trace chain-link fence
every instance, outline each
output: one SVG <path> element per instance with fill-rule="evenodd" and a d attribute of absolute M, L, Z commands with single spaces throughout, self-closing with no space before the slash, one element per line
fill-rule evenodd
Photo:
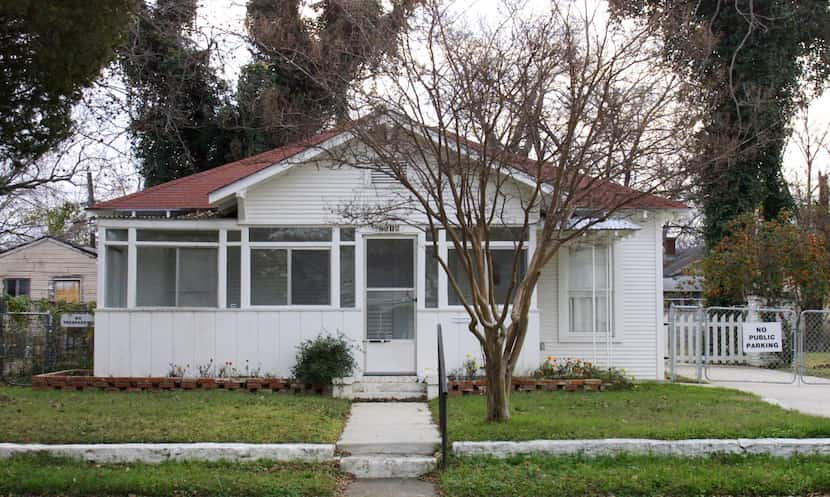
<path fill-rule="evenodd" d="M 0 382 L 29 384 L 32 375 L 48 372 L 72 369 L 91 369 L 93 356 L 93 326 L 91 320 L 92 312 L 84 306 L 37 303 L 33 303 L 17 300 L 12 301 L 0 299 Z"/>
<path fill-rule="evenodd" d="M 802 332 L 800 347 L 800 369 L 802 382 L 808 384 L 823 384 L 830 385 L 830 310 L 811 310 L 801 312 Z"/>

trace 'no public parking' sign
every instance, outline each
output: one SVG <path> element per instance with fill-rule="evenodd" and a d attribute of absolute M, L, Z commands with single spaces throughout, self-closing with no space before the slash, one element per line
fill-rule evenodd
<path fill-rule="evenodd" d="M 782 331 L 780 322 L 745 322 L 742 326 L 743 348 L 743 353 L 776 352 L 782 352 Z"/>

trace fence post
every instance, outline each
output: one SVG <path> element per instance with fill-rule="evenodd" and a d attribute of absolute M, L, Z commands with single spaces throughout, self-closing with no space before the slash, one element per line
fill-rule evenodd
<path fill-rule="evenodd" d="M 702 359 L 703 353 L 703 341 L 705 321 L 706 312 L 700 306 L 695 312 L 695 327 L 697 331 L 695 343 L 696 353 L 696 379 L 697 383 L 702 383 L 703 376 L 702 371 L 703 363 Z"/>
<path fill-rule="evenodd" d="M 676 311 L 675 304 L 671 302 L 669 311 L 668 334 L 670 361 L 670 380 L 672 383 L 676 382 L 676 357 L 677 353 L 676 344 L 676 331 L 675 327 Z"/>

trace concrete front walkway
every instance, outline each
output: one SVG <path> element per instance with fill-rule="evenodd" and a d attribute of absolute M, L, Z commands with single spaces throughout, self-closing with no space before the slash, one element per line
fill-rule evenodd
<path fill-rule="evenodd" d="M 753 393 L 761 397 L 766 401 L 788 409 L 799 411 L 807 414 L 830 417 L 830 379 L 813 377 L 805 378 L 811 384 L 795 383 L 789 383 L 793 378 L 792 373 L 762 368 L 719 366 L 708 366 L 708 374 L 704 376 L 707 385 L 735 389 Z M 677 374 L 690 378 L 696 378 L 696 371 L 695 366 L 677 365 Z"/>
<path fill-rule="evenodd" d="M 336 446 L 339 451 L 348 454 L 340 460 L 341 469 L 359 478 L 379 479 L 384 478 L 415 478 L 434 470 L 437 461 L 435 455 L 437 448 L 440 444 L 440 438 L 427 404 L 419 402 L 391 402 L 373 403 L 359 402 L 352 404 L 351 416 Z"/>

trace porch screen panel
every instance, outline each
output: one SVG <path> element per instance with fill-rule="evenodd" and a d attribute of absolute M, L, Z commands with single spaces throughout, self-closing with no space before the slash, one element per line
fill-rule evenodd
<path fill-rule="evenodd" d="M 329 305 L 331 292 L 330 287 L 330 263 L 331 259 L 330 250 L 299 250 L 293 249 L 291 253 L 291 305 Z"/>
<path fill-rule="evenodd" d="M 105 306 L 111 308 L 121 308 L 126 307 L 127 279 L 127 252 L 128 248 L 125 246 L 107 246 L 105 260 L 106 267 L 105 282 Z"/>
<path fill-rule="evenodd" d="M 351 308 L 355 307 L 355 246 L 340 246 L 340 308 Z"/>
<path fill-rule="evenodd" d="M 490 249 L 493 271 L 494 298 L 497 304 L 503 304 L 506 300 L 511 281 L 515 253 L 515 249 Z M 450 272 L 454 277 L 468 303 L 472 301 L 472 292 L 468 275 L 456 250 L 450 249 L 448 253 L 448 264 Z M 521 281 L 526 271 L 527 255 L 526 250 L 522 250 L 521 258 L 517 271 L 517 282 Z M 461 299 L 448 281 L 448 304 L 453 305 L 461 305 Z"/>
<path fill-rule="evenodd" d="M 177 306 L 182 307 L 216 307 L 218 303 L 217 293 L 218 277 L 217 271 L 218 259 L 217 248 L 179 248 L 178 275 L 178 293 Z"/>
<path fill-rule="evenodd" d="M 378 292 L 367 292 L 367 339 L 414 339 L 414 320 L 415 292 L 410 290 L 393 290 Z"/>
<path fill-rule="evenodd" d="M 176 249 L 167 247 L 137 247 L 137 275 L 136 305 L 141 306 L 161 306 L 170 307 L 176 305 Z"/>
<path fill-rule="evenodd" d="M 426 246 L 425 269 L 425 308 L 438 308 L 438 288 L 439 264 L 437 259 L 436 248 L 433 246 Z"/>
<path fill-rule="evenodd" d="M 288 258 L 287 251 L 282 249 L 257 249 L 251 251 L 251 305 L 288 305 Z"/>
<path fill-rule="evenodd" d="M 241 247 L 228 246 L 227 249 L 227 268 L 226 297 L 227 307 L 232 308 L 239 308 L 241 304 Z"/>

